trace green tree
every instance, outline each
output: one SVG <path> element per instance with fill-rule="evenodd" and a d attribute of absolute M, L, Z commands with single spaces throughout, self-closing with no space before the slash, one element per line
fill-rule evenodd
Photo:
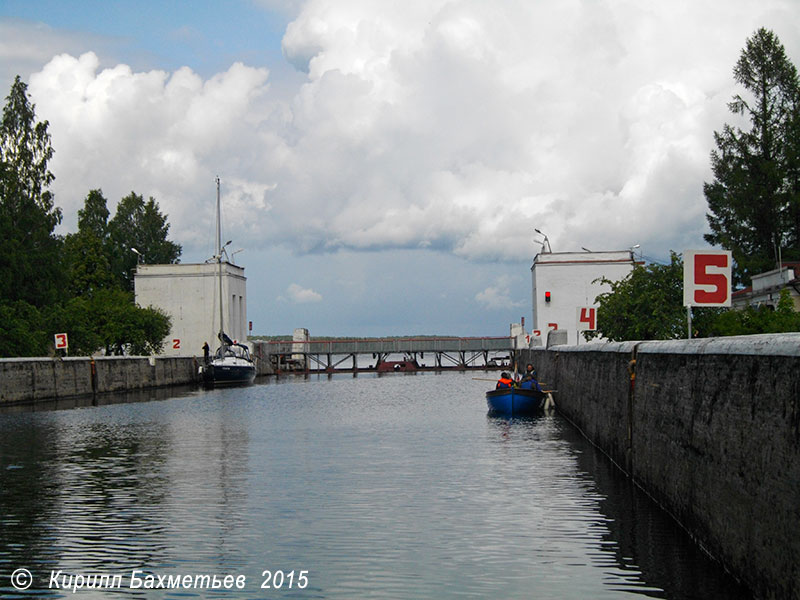
<path fill-rule="evenodd" d="M 763 305 L 758 307 L 752 305 L 740 310 L 731 310 L 721 313 L 710 326 L 710 334 L 719 336 L 793 332 L 800 331 L 800 313 L 794 311 L 794 305 L 788 290 L 782 289 L 778 304 L 775 308 Z"/>
<path fill-rule="evenodd" d="M 785 243 L 786 247 L 795 250 L 787 253 L 787 257 L 797 259 L 800 246 L 800 95 L 796 95 L 793 100 L 787 125 L 786 146 L 785 150 L 787 171 L 786 176 L 786 191 L 789 205 L 786 216 L 788 223 L 788 237 Z"/>
<path fill-rule="evenodd" d="M 66 236 L 64 248 L 69 284 L 69 291 L 72 296 L 91 295 L 98 289 L 109 288 L 119 284 L 119 279 L 114 277 L 109 256 L 108 221 L 109 212 L 107 208 L 107 202 L 100 189 L 90 191 L 85 201 L 84 208 L 78 211 L 78 232 Z"/>
<path fill-rule="evenodd" d="M 111 260 L 115 275 L 119 277 L 123 288 L 132 291 L 136 265 L 139 260 L 148 264 L 170 264 L 178 262 L 182 250 L 181 246 L 167 239 L 169 228 L 166 215 L 160 213 L 158 204 L 152 196 L 145 204 L 142 196 L 132 192 L 118 203 L 115 215 L 108 225 L 111 250 Z M 136 254 L 134 248 L 141 254 Z"/>
<path fill-rule="evenodd" d="M 91 233 L 99 239 L 105 242 L 108 235 L 108 219 L 110 215 L 107 205 L 107 201 L 103 194 L 101 189 L 90 190 L 84 203 L 84 208 L 78 211 L 78 227 L 79 231 Z"/>
<path fill-rule="evenodd" d="M 48 349 L 53 339 L 44 326 L 41 313 L 36 307 L 22 300 L 15 301 L 3 301 L 0 305 L 0 357 L 4 358 L 24 356 L 45 356 L 49 354 Z"/>
<path fill-rule="evenodd" d="M 106 355 L 145 355 L 161 353 L 163 346 L 163 340 L 170 332 L 171 320 L 163 311 L 152 308 L 140 308 L 134 304 L 132 294 L 117 288 L 96 290 L 93 294 L 72 298 L 52 312 L 49 325 L 52 330 L 69 331 L 70 355 L 88 355 L 103 349 Z"/>
<path fill-rule="evenodd" d="M 585 333 L 586 339 L 602 336 L 612 341 L 669 339 L 684 337 L 686 332 L 686 311 L 683 305 L 683 265 L 681 257 L 673 252 L 669 265 L 651 264 L 646 266 L 636 265 L 624 279 L 615 282 L 602 277 L 598 281 L 609 286 L 611 290 L 597 296 L 597 331 Z"/>
<path fill-rule="evenodd" d="M 130 292 L 120 288 L 128 279 L 114 276 L 123 257 L 133 259 L 126 276 L 131 277 L 136 258 L 129 247 L 142 247 L 148 254 L 148 262 L 177 262 L 181 246 L 167 240 L 169 226 L 153 198 L 146 203 L 135 193 L 122 201 L 114 219 L 109 223 L 107 203 L 100 190 L 90 190 L 83 209 L 78 212 L 78 232 L 62 240 L 53 232 L 61 220 L 61 210 L 55 206 L 48 187 L 54 178 L 47 165 L 53 154 L 46 122 L 36 123 L 35 108 L 28 99 L 27 86 L 17 77 L 11 89 L 0 123 L 0 357 L 41 356 L 52 353 L 54 332 L 69 333 L 71 354 L 91 354 L 102 348 L 109 354 L 158 354 L 170 329 L 170 318 L 158 309 L 137 307 Z"/>
<path fill-rule="evenodd" d="M 21 300 L 39 308 L 55 302 L 59 298 L 63 280 L 60 259 L 61 240 L 54 234 L 54 230 L 61 220 L 61 210 L 54 206 L 52 193 L 47 189 L 54 178 L 47 165 L 53 154 L 47 122 L 36 122 L 35 106 L 29 100 L 26 86 L 17 75 L 10 91 L 0 122 L 0 233 L 0 298 L 7 302 Z"/>
<path fill-rule="evenodd" d="M 737 94 L 729 104 L 730 112 L 748 119 L 752 127 L 747 131 L 726 124 L 722 131 L 714 134 L 717 149 L 710 154 L 714 181 L 704 184 L 704 192 L 709 208 L 707 218 L 712 233 L 704 235 L 707 242 L 731 250 L 735 263 L 733 271 L 735 283 L 747 283 L 752 275 L 774 268 L 778 261 L 779 249 L 788 248 L 783 254 L 788 258 L 800 258 L 800 198 L 798 194 L 800 179 L 798 109 L 800 90 L 796 68 L 786 56 L 784 48 L 774 33 L 761 27 L 747 42 L 733 71 L 735 81 L 749 93 L 748 97 Z"/>

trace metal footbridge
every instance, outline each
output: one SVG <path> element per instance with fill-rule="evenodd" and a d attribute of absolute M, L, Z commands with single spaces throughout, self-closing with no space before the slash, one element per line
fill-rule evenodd
<path fill-rule="evenodd" d="M 401 371 L 482 368 L 507 364 L 514 350 L 514 339 L 510 337 L 424 337 L 420 338 L 338 339 L 290 341 L 252 341 L 255 355 L 261 360 L 268 360 L 275 372 L 288 371 L 320 372 Z"/>

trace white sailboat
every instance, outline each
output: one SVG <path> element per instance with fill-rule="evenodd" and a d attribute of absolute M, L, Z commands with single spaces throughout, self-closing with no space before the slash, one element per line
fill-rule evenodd
<path fill-rule="evenodd" d="M 247 346 L 233 341 L 224 331 L 223 310 L 223 294 L 222 255 L 223 251 L 221 231 L 221 216 L 220 183 L 219 176 L 216 180 L 217 190 L 217 206 L 216 223 L 217 253 L 215 257 L 217 263 L 217 275 L 219 291 L 219 313 L 220 327 L 218 335 L 220 345 L 214 355 L 204 362 L 202 369 L 204 381 L 209 384 L 252 383 L 256 374 L 255 364 L 251 357 Z"/>

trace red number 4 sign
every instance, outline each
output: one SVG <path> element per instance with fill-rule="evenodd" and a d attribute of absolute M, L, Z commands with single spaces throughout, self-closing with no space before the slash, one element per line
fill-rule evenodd
<path fill-rule="evenodd" d="M 596 330 L 596 307 L 579 307 L 577 310 L 577 331 L 592 331 Z"/>

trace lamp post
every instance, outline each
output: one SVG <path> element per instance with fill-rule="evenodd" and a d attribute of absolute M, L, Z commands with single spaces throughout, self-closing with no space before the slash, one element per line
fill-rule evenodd
<path fill-rule="evenodd" d="M 542 250 L 543 254 L 545 252 L 552 253 L 552 251 L 548 237 L 538 229 L 535 228 L 535 232 L 543 236 L 542 246 Z M 547 249 L 546 251 L 545 249 L 545 245 Z"/>
<path fill-rule="evenodd" d="M 232 242 L 232 240 L 228 240 L 220 249 L 220 254 L 219 259 L 221 262 L 223 254 L 225 255 L 226 259 L 226 261 L 229 260 L 228 254 L 226 249 Z"/>
<path fill-rule="evenodd" d="M 144 263 L 145 258 L 144 254 L 139 251 L 134 247 L 132 247 L 129 249 L 137 255 L 137 263 Z"/>

